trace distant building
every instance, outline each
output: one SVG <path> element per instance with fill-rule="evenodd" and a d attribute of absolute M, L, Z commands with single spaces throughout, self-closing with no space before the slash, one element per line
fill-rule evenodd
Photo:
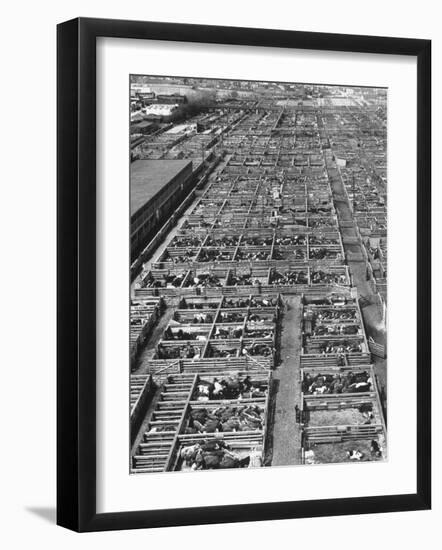
<path fill-rule="evenodd" d="M 157 129 L 159 127 L 153 122 L 145 120 L 141 120 L 141 121 L 134 123 L 131 124 L 131 134 L 139 134 L 146 135 L 151 133 Z"/>
<path fill-rule="evenodd" d="M 152 104 L 144 109 L 144 118 L 151 121 L 165 122 L 169 122 L 171 120 L 173 115 L 178 108 L 178 104 Z"/>
<path fill-rule="evenodd" d="M 187 101 L 186 97 L 178 94 L 172 94 L 168 95 L 164 94 L 159 94 L 156 98 L 158 102 L 158 103 L 167 104 L 183 104 L 187 102 Z"/>
<path fill-rule="evenodd" d="M 200 130 L 199 125 L 198 123 L 189 123 L 187 124 L 181 124 L 173 125 L 170 129 L 165 132 L 165 134 L 178 134 L 183 133 L 187 134 L 196 133 Z"/>
<path fill-rule="evenodd" d="M 142 91 L 138 93 L 138 95 L 139 97 L 144 100 L 150 100 L 155 99 L 155 93 L 150 91 Z"/>

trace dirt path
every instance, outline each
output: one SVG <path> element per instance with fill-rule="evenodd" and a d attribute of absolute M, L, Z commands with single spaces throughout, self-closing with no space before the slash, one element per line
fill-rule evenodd
<path fill-rule="evenodd" d="M 386 334 L 383 328 L 382 309 L 378 303 L 372 287 L 366 276 L 366 260 L 355 260 L 351 258 L 363 257 L 362 244 L 358 236 L 353 215 L 340 174 L 336 167 L 329 164 L 328 171 L 334 202 L 337 213 L 347 261 L 352 278 L 353 286 L 357 287 L 359 297 L 362 297 L 361 310 L 368 339 L 370 335 L 379 344 L 386 345 Z M 387 361 L 373 356 L 374 371 L 378 379 L 379 387 L 384 410 L 386 413 L 387 373 Z"/>
<path fill-rule="evenodd" d="M 296 422 L 295 404 L 300 405 L 301 394 L 300 379 L 301 321 L 301 301 L 299 296 L 285 296 L 286 306 L 282 321 L 280 354 L 281 362 L 274 373 L 274 379 L 277 392 L 274 411 L 273 434 L 273 453 L 272 466 L 300 464 L 301 435 L 299 426 Z"/>
<path fill-rule="evenodd" d="M 153 358 L 153 354 L 155 353 L 155 349 L 174 312 L 174 307 L 167 307 L 158 321 L 150 334 L 147 342 L 141 353 L 137 363 L 137 367 L 132 374 L 145 374 L 148 370 L 148 361 Z"/>

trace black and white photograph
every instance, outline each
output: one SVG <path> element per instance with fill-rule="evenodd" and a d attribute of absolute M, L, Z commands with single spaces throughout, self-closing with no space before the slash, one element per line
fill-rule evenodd
<path fill-rule="evenodd" d="M 439 536 L 442 517 L 441 462 L 442 368 L 438 335 L 441 331 L 442 284 L 433 284 L 442 271 L 440 250 L 442 187 L 442 169 L 436 152 L 441 151 L 442 41 L 438 4 L 430 0 L 398 6 L 375 0 L 361 12 L 351 0 L 261 4 L 250 0 L 212 4 L 202 0 L 137 3 L 103 1 L 25 2 L 4 9 L 2 111 L 3 141 L 2 278 L 3 343 L 1 487 L 4 549 L 29 549 L 42 539 L 47 550 L 146 548 L 160 550 L 193 548 L 267 550 L 279 547 L 337 550 L 350 543 L 360 550 L 417 548 Z M 28 104 L 33 106 L 30 121 L 20 121 Z"/>
<path fill-rule="evenodd" d="M 295 82 L 274 82 L 131 74 L 128 89 L 130 180 L 130 415 L 130 474 L 289 466 L 312 467 L 323 464 L 364 464 L 388 460 L 387 413 L 387 257 L 387 166 L 388 88 Z"/>

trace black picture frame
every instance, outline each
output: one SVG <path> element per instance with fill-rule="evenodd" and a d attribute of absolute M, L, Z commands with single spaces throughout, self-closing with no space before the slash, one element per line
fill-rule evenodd
<path fill-rule="evenodd" d="M 345 35 L 277 30 L 80 18 L 57 25 L 57 94 L 58 223 L 57 264 L 57 364 L 57 524 L 78 532 L 279 519 L 419 510 L 429 509 L 431 505 L 431 388 L 430 384 L 431 346 L 431 270 L 431 41 L 403 38 Z M 345 52 L 389 54 L 412 56 L 417 58 L 417 285 L 417 450 L 416 493 L 372 497 L 267 503 L 111 513 L 96 513 L 96 253 L 96 131 L 96 41 L 97 37 L 106 37 L 291 48 Z"/>

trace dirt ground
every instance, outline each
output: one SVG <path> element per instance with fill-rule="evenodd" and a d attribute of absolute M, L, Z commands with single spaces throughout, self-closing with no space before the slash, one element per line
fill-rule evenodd
<path fill-rule="evenodd" d="M 369 439 L 359 439 L 338 443 L 321 443 L 312 445 L 310 448 L 314 453 L 314 463 L 326 464 L 329 463 L 357 462 L 378 461 L 383 459 L 381 458 L 372 457 L 370 452 L 371 440 Z M 350 460 L 346 455 L 347 451 L 351 451 L 354 450 L 358 450 L 363 453 L 361 460 L 359 461 Z"/>
<path fill-rule="evenodd" d="M 368 419 L 356 408 L 347 408 L 340 410 L 324 410 L 308 411 L 308 425 L 313 426 L 323 426 L 346 425 L 356 425 L 363 424 Z"/>
<path fill-rule="evenodd" d="M 301 433 L 299 425 L 296 421 L 296 414 L 295 405 L 300 405 L 301 396 L 300 373 L 301 331 L 301 301 L 299 296 L 285 296 L 284 300 L 286 304 L 283 314 L 281 329 L 280 355 L 281 361 L 274 373 L 274 380 L 275 388 L 273 421 L 270 425 L 272 458 L 271 465 L 275 466 L 301 464 Z"/>

